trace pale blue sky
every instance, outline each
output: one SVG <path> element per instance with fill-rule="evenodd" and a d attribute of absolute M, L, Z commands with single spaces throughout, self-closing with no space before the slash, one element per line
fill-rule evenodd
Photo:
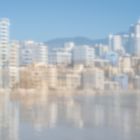
<path fill-rule="evenodd" d="M 92 38 L 101 38 L 107 36 L 109 32 L 115 33 L 121 31 L 127 31 L 130 25 L 131 24 L 137 21 L 140 16 L 140 0 L 0 0 L 0 18 L 4 17 L 8 17 L 11 21 L 11 39 L 17 39 L 21 40 L 32 39 L 38 41 L 47 41 L 47 40 L 59 37 L 69 37 L 82 36 Z"/>

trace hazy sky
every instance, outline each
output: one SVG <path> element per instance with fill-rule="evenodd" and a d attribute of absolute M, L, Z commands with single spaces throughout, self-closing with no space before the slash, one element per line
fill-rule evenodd
<path fill-rule="evenodd" d="M 66 37 L 83 36 L 93 38 L 101 38 L 107 36 L 109 32 L 113 33 L 121 31 L 128 31 L 129 25 L 137 21 L 140 16 L 140 0 L 0 0 L 0 18 L 4 17 L 8 17 L 11 21 L 11 38 L 14 39 L 24 40 L 29 39 L 33 39 L 37 41 L 47 41 L 47 40 L 59 37 Z"/>

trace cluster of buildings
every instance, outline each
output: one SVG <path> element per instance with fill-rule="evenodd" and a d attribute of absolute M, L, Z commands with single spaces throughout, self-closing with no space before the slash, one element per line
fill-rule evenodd
<path fill-rule="evenodd" d="M 54 90 L 61 89 L 72 89 L 76 90 L 81 89 L 104 90 L 117 90 L 140 89 L 140 29 L 140 21 L 130 27 L 128 33 L 115 34 L 115 35 L 110 34 L 108 38 L 108 43 L 94 44 L 90 46 L 86 44 L 84 45 L 77 45 L 73 42 L 68 42 L 64 44 L 61 48 L 55 47 L 49 49 L 46 43 L 40 43 L 33 41 L 13 41 L 9 40 L 9 29 L 10 23 L 8 19 L 1 19 L 0 22 L 0 88 L 23 88 L 27 89 L 34 88 L 45 88 Z"/>

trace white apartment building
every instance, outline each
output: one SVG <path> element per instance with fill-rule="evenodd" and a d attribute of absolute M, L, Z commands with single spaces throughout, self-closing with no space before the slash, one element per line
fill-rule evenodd
<path fill-rule="evenodd" d="M 55 65 L 67 65 L 71 64 L 71 55 L 72 57 L 71 53 L 63 50 L 56 50 L 51 52 L 50 51 L 49 58 L 49 63 Z"/>
<path fill-rule="evenodd" d="M 114 51 L 118 51 L 123 50 L 123 43 L 121 35 L 114 35 L 112 38 L 112 48 Z"/>
<path fill-rule="evenodd" d="M 8 77 L 9 73 L 8 75 L 9 72 L 8 71 L 9 59 L 9 28 L 10 24 L 9 19 L 5 18 L 4 18 L 0 20 L 0 86 L 1 88 L 5 88 L 9 87 L 9 78 L 8 80 L 9 76 Z"/>
<path fill-rule="evenodd" d="M 48 57 L 47 46 L 42 43 L 39 43 L 34 49 L 34 59 L 35 63 L 39 63 L 46 64 L 48 63 Z"/>
<path fill-rule="evenodd" d="M 78 46 L 73 48 L 73 54 L 72 58 L 74 66 L 75 65 L 79 64 L 88 65 L 93 65 L 93 61 L 95 57 L 95 49 L 86 45 L 82 45 L 84 46 Z"/>
<path fill-rule="evenodd" d="M 16 84 L 18 84 L 20 80 L 19 75 L 19 43 L 18 41 L 14 41 L 10 43 L 10 47 L 9 60 L 9 81 L 10 87 L 16 86 Z"/>
<path fill-rule="evenodd" d="M 75 46 L 74 42 L 66 42 L 64 45 L 64 47 L 65 51 L 69 52 L 72 51 L 72 50 Z"/>
<path fill-rule="evenodd" d="M 33 57 L 34 59 L 33 54 L 33 49 L 34 45 L 35 45 L 33 41 L 27 41 L 20 43 L 20 66 L 25 66 L 33 63 Z"/>
<path fill-rule="evenodd" d="M 38 63 L 47 64 L 48 60 L 48 57 L 47 46 L 42 43 L 38 43 L 33 41 L 24 41 L 26 42 L 22 42 L 20 48 L 20 65 L 23 66 L 29 65 L 34 63 Z"/>

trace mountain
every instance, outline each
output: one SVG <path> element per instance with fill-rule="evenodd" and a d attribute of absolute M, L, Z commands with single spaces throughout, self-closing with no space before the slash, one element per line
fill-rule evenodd
<path fill-rule="evenodd" d="M 46 44 L 47 44 L 49 48 L 59 47 L 63 47 L 66 42 L 73 42 L 77 45 L 91 45 L 91 46 L 99 43 L 106 44 L 107 44 L 108 40 L 109 39 L 104 38 L 106 39 L 91 39 L 84 37 L 75 37 L 71 38 L 59 38 L 47 41 Z"/>

